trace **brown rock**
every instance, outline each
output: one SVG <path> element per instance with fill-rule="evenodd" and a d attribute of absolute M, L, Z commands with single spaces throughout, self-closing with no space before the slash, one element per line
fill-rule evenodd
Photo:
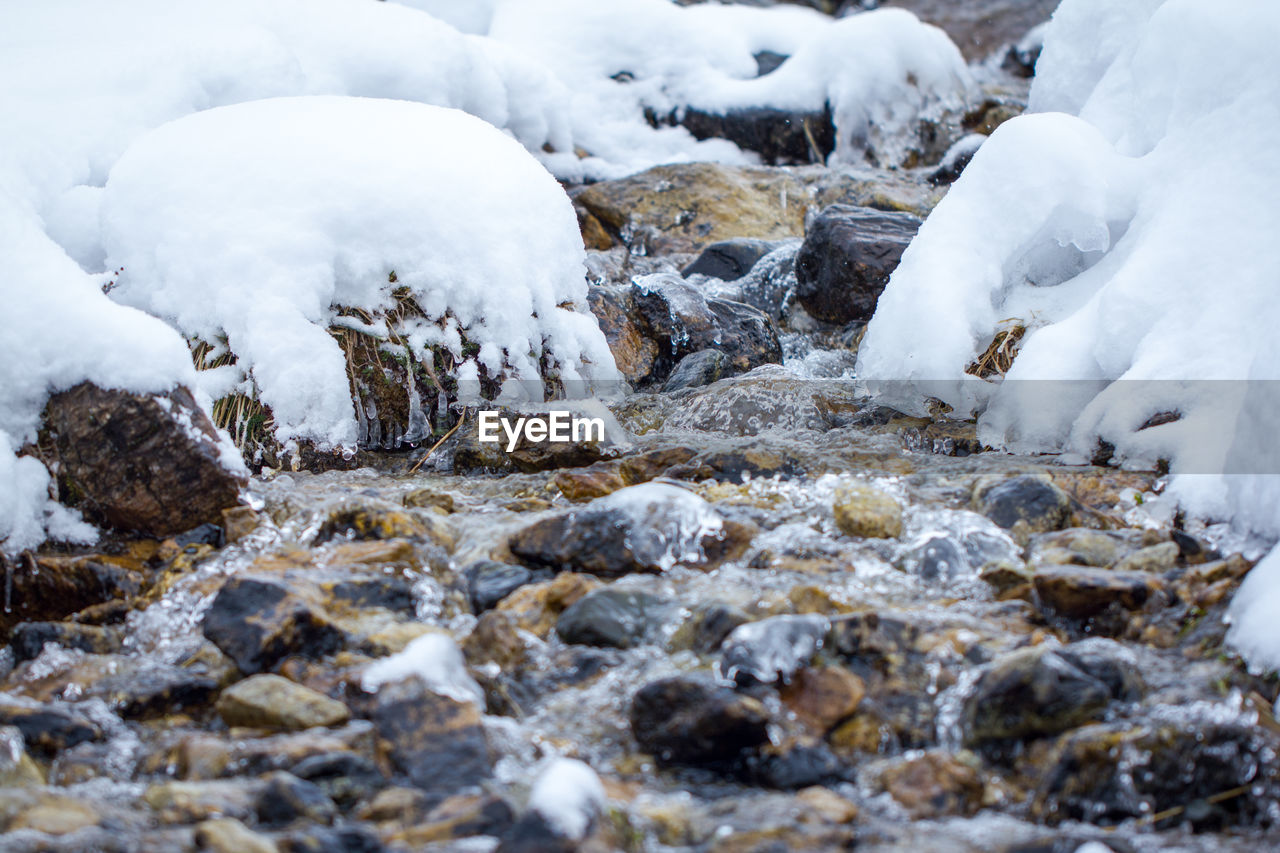
<path fill-rule="evenodd" d="M 921 819 L 957 814 L 972 815 L 981 807 L 984 789 L 981 777 L 973 765 L 978 763 L 975 757 L 971 763 L 966 763 L 956 756 L 940 751 L 930 751 L 918 757 L 906 759 L 889 767 L 881 774 L 880 783 L 914 818 Z"/>
<path fill-rule="evenodd" d="M 845 535 L 866 538 L 897 538 L 902 533 L 902 511 L 897 501 L 882 490 L 864 484 L 854 484 L 838 490 L 833 506 L 833 511 L 837 525 Z"/>
<path fill-rule="evenodd" d="M 57 620 L 88 607 L 117 599 L 128 599 L 140 591 L 143 577 L 139 574 L 93 557 L 60 557 L 50 556 L 35 558 L 27 556 L 10 563 L 0 556 L 0 568 L 10 589 L 4 607 L 0 608 L 0 638 L 7 638 L 10 630 L 19 623 Z"/>
<path fill-rule="evenodd" d="M 223 691 L 217 702 L 217 709 L 226 725 L 274 729 L 301 730 L 317 726 L 333 726 L 347 721 L 351 714 L 344 704 L 311 689 L 275 675 L 259 674 L 243 680 Z"/>
<path fill-rule="evenodd" d="M 790 683 L 781 689 L 781 697 L 784 703 L 803 722 L 817 733 L 825 734 L 855 711 L 865 694 L 865 686 L 862 679 L 842 667 L 807 667 L 798 671 Z"/>
<path fill-rule="evenodd" d="M 221 524 L 223 510 L 237 505 L 247 481 L 243 472 L 232 472 L 223 464 L 217 431 L 187 389 L 181 387 L 163 394 L 141 395 L 83 383 L 51 397 L 44 416 L 57 457 L 57 477 L 63 501 L 82 509 L 89 517 L 116 528 L 161 537 L 183 532 L 204 523 Z"/>
<path fill-rule="evenodd" d="M 274 841 L 267 837 L 252 831 L 240 821 L 233 818 L 219 818 L 205 821 L 196 828 L 196 838 L 200 848 L 215 853 L 277 853 L 278 848 Z"/>
<path fill-rule="evenodd" d="M 554 478 L 555 485 L 568 500 L 575 502 L 585 502 L 611 493 L 629 484 L 618 473 L 613 466 L 592 466 L 588 468 L 560 471 Z"/>
<path fill-rule="evenodd" d="M 522 586 L 503 599 L 494 611 L 514 618 L 516 626 L 543 638 L 547 637 L 555 625 L 561 613 L 592 590 L 601 587 L 601 582 L 588 575 L 567 572 L 559 574 L 554 580 Z"/>
<path fill-rule="evenodd" d="M 1164 583 L 1159 577 L 1146 573 L 1079 567 L 1043 568 L 1035 574 L 1033 585 L 1043 605 L 1059 615 L 1084 620 L 1099 613 L 1115 602 L 1128 611 L 1141 609 L 1152 596 L 1164 588 Z"/>

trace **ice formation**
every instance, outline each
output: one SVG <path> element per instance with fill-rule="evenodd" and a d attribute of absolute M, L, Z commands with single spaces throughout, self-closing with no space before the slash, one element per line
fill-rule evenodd
<path fill-rule="evenodd" d="M 586 305 L 584 252 L 570 201 L 550 174 L 513 139 L 462 111 L 386 99 L 311 96 L 257 101 L 200 112 L 147 133 L 125 152 L 110 173 L 100 211 L 108 266 L 121 269 L 114 297 L 170 321 L 186 335 L 212 341 L 224 335 L 275 418 L 278 439 L 306 438 L 325 446 L 354 445 L 357 434 L 343 351 L 327 332 L 339 307 L 361 308 L 375 315 L 395 308 L 392 291 L 408 291 L 423 315 L 401 332 L 419 358 L 429 345 L 451 349 L 462 374 L 538 381 L 540 361 L 550 360 L 564 382 L 614 377 L 613 356 Z M 478 353 L 464 356 L 463 337 Z"/>
<path fill-rule="evenodd" d="M 605 805 L 606 797 L 602 783 L 594 770 L 583 762 L 574 759 L 554 758 L 546 765 L 535 782 L 529 798 L 529 808 L 540 815 L 563 837 L 577 841 L 582 840 Z"/>
<path fill-rule="evenodd" d="M 1000 126 L 924 225 L 888 285 L 862 346 L 858 373 L 873 386 L 897 386 L 904 381 L 964 412 L 981 411 L 980 434 L 986 442 L 1016 450 L 1064 450 L 1086 460 L 1104 448 L 1120 463 L 1144 466 L 1165 458 L 1176 475 L 1171 491 L 1191 512 L 1236 522 L 1263 534 L 1280 535 L 1280 474 L 1273 434 L 1279 406 L 1280 353 L 1273 341 L 1280 318 L 1280 243 L 1275 240 L 1280 177 L 1274 166 L 1275 138 L 1280 132 L 1280 80 L 1273 46 L 1280 37 L 1280 8 L 1239 0 L 1207 6 L 1192 0 L 1146 0 L 1118 5 L 1100 0 L 1065 0 L 1049 24 L 1031 95 L 1031 113 Z M 1009 317 L 1029 327 L 1019 354 L 1002 383 L 986 383 L 964 373 Z M 1239 621 L 1233 636 L 1245 649 L 1264 647 Z M 1280 665 L 1280 638 L 1270 639 L 1269 665 Z"/>

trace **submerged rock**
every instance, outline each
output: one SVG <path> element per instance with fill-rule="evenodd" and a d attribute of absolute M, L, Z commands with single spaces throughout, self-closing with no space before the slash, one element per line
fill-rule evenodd
<path fill-rule="evenodd" d="M 1019 475 L 1005 479 L 980 481 L 975 488 L 972 500 L 975 510 L 991 519 L 994 523 L 1018 536 L 1027 537 L 1033 534 L 1063 529 L 1069 523 L 1072 513 L 1072 499 L 1046 475 Z"/>
<path fill-rule="evenodd" d="M 59 752 L 84 742 L 99 740 L 103 735 L 101 728 L 81 714 L 52 705 L 44 705 L 30 700 L 0 695 L 0 726 L 11 726 L 20 731 L 28 748 L 46 757 L 52 757 Z"/>
<path fill-rule="evenodd" d="M 677 676 L 650 683 L 640 689 L 632 699 L 629 714 L 631 730 L 641 749 L 652 754 L 663 764 L 713 764 L 737 761 L 744 751 L 768 743 L 768 712 L 759 701 L 709 681 L 688 676 Z"/>
<path fill-rule="evenodd" d="M 853 484 L 837 490 L 833 506 L 833 512 L 837 526 L 846 535 L 862 538 L 898 538 L 902 532 L 902 511 L 897 501 L 887 493 L 873 486 L 862 484 Z"/>
<path fill-rule="evenodd" d="M 797 300 L 811 316 L 824 322 L 842 325 L 854 321 L 868 321 L 873 314 L 880 295 L 921 223 L 917 217 L 908 214 L 844 205 L 833 205 L 823 210 L 808 227 L 805 240 L 796 258 Z"/>
<path fill-rule="evenodd" d="M 9 639 L 16 664 L 37 657 L 47 643 L 53 643 L 64 648 L 99 654 L 109 654 L 120 650 L 121 639 L 117 629 L 67 622 L 24 622 L 14 626 Z"/>
<path fill-rule="evenodd" d="M 818 615 L 781 615 L 742 625 L 734 629 L 723 641 L 719 670 L 723 676 L 740 684 L 786 682 L 818 652 L 831 625 L 826 618 Z"/>
<path fill-rule="evenodd" d="M 56 477 L 63 502 L 81 509 L 90 518 L 117 529 L 161 537 L 180 533 L 203 524 L 220 524 L 223 510 L 236 506 L 247 483 L 247 474 L 188 390 L 181 387 L 163 394 L 136 394 L 83 383 L 51 397 L 44 415 L 51 445 L 56 449 Z"/>

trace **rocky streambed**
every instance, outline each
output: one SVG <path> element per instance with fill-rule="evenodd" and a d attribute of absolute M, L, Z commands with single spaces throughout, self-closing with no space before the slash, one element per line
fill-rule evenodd
<path fill-rule="evenodd" d="M 1014 457 L 984 449 L 971 422 L 903 414 L 855 387 L 855 352 L 886 275 L 964 160 L 897 170 L 685 165 L 571 190 L 589 252 L 592 306 L 629 385 L 590 410 L 609 421 L 604 441 L 500 450 L 478 441 L 472 409 L 428 457 L 410 406 L 387 402 L 364 423 L 371 450 L 345 460 L 266 454 L 248 484 L 212 475 L 207 429 L 182 395 L 126 404 L 86 387 L 55 399 L 38 455 L 55 460 L 63 493 L 101 522 L 134 528 L 86 552 L 51 549 L 6 563 L 0 676 L 0 850 L 79 851 L 669 850 L 1246 851 L 1280 843 L 1280 730 L 1273 713 L 1277 679 L 1249 674 L 1223 645 L 1225 608 L 1257 556 L 1225 528 L 1178 517 L 1161 497 L 1163 476 L 1050 457 Z M 963 121 L 984 133 L 1018 109 L 1012 82 Z M 971 368 L 996 382 L 1021 334 L 1011 329 Z M 227 510 L 218 495 L 245 487 L 244 504 Z M 170 424 L 168 431 L 136 429 L 145 417 Z"/>

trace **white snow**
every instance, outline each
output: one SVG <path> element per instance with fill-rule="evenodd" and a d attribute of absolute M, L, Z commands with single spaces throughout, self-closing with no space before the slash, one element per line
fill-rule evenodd
<path fill-rule="evenodd" d="M 114 298 L 171 321 L 183 334 L 211 341 L 223 333 L 275 417 L 277 437 L 310 439 L 323 446 L 354 446 L 357 430 L 342 349 L 326 330 L 340 305 L 375 311 L 394 308 L 393 290 L 407 287 L 426 316 L 405 335 L 420 355 L 428 345 L 452 345 L 463 360 L 457 329 L 480 348 L 476 360 L 491 375 L 537 380 L 539 358 L 550 356 L 565 381 L 613 377 L 613 357 L 586 306 L 584 252 L 572 206 L 559 184 L 518 143 L 485 122 L 459 111 L 401 101 L 316 96 L 263 100 L 200 112 L 145 134 L 119 158 L 107 182 L 101 217 L 108 266 L 121 269 Z"/>
<path fill-rule="evenodd" d="M 605 807 L 606 796 L 602 783 L 593 769 L 581 761 L 563 758 L 554 758 L 541 771 L 530 793 L 529 808 L 540 815 L 563 837 L 576 841 L 583 840 L 592 823 Z"/>
<path fill-rule="evenodd" d="M 432 691 L 462 702 L 472 702 L 484 708 L 484 692 L 469 674 L 461 650 L 449 635 L 438 633 L 428 633 L 410 642 L 401 652 L 379 660 L 365 668 L 361 682 L 362 689 L 367 692 L 375 692 L 383 685 L 415 676 L 421 678 Z"/>
<path fill-rule="evenodd" d="M 1098 0 L 1065 0 L 1049 24 L 1031 95 L 1032 112 L 998 128 L 922 228 L 887 287 L 859 354 L 859 375 L 873 383 L 915 382 L 963 412 L 980 412 L 980 438 L 1014 450 L 1062 450 L 1086 460 L 1101 439 L 1114 445 L 1117 462 L 1137 467 L 1168 458 L 1176 475 L 1170 491 L 1187 509 L 1274 536 L 1280 534 L 1280 471 L 1274 439 L 1280 355 L 1273 336 L 1280 325 L 1280 255 L 1276 140 L 1280 135 L 1280 70 L 1273 47 L 1280 39 L 1280 7 L 1240 0 L 1207 5 L 1191 0 L 1150 0 L 1119 4 Z M 1020 318 L 1030 329 L 1003 384 L 981 382 L 963 373 L 1006 318 Z M 1255 602 L 1239 600 L 1233 638 L 1242 647 L 1280 664 L 1280 634 L 1262 635 Z M 1150 417 L 1165 411 L 1182 415 L 1175 423 L 1142 429 Z M 1256 581 L 1251 597 L 1263 599 Z"/>

